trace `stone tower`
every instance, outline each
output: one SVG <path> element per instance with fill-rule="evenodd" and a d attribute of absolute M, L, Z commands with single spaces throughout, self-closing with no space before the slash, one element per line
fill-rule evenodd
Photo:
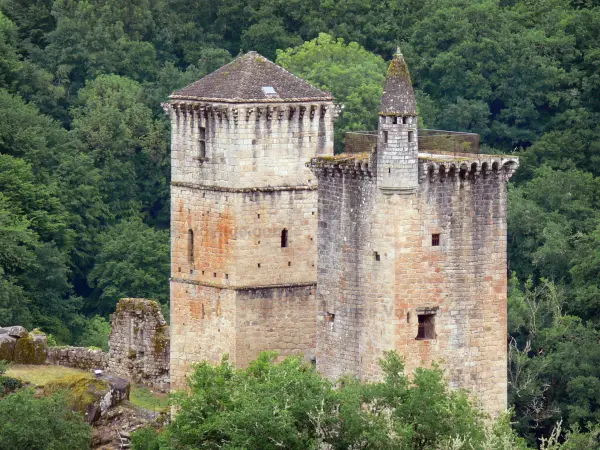
<path fill-rule="evenodd" d="M 333 115 L 331 95 L 308 84 L 255 52 L 250 52 L 194 83 L 172 94 L 164 109 L 170 114 L 172 129 L 171 239 L 171 382 L 174 389 L 182 388 L 191 365 L 204 360 L 215 363 L 226 353 L 237 366 L 244 366 L 263 350 L 278 350 L 282 356 L 294 353 L 314 354 L 316 310 L 315 298 L 316 282 L 317 185 L 315 176 L 304 164 L 313 157 L 333 155 Z"/>
<path fill-rule="evenodd" d="M 385 351 L 394 350 L 404 357 L 408 375 L 418 367 L 441 362 L 452 387 L 467 389 L 480 398 L 483 408 L 495 415 L 506 408 L 507 396 L 506 306 L 507 294 L 506 213 L 507 181 L 517 166 L 518 159 L 506 156 L 478 154 L 478 135 L 428 130 L 420 130 L 418 141 L 415 100 L 407 67 L 399 51 L 390 65 L 379 114 L 378 132 L 348 133 L 346 137 L 347 153 L 330 158 L 313 158 L 309 165 L 318 178 L 319 201 L 316 365 L 319 371 L 333 380 L 349 372 L 364 380 L 381 378 L 379 362 Z"/>
<path fill-rule="evenodd" d="M 379 189 L 390 192 L 398 192 L 413 193 L 418 186 L 417 175 L 418 152 L 417 139 L 417 120 L 416 103 L 411 80 L 406 63 L 399 49 L 389 66 L 379 112 L 379 145 L 377 155 L 377 173 Z"/>

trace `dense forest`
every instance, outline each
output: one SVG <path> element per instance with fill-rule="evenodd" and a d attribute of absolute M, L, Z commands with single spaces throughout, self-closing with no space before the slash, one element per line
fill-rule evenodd
<path fill-rule="evenodd" d="M 387 62 L 399 44 L 412 71 L 422 127 L 479 132 L 485 152 L 519 154 L 522 163 L 509 188 L 509 393 L 517 432 L 532 441 L 549 433 L 560 418 L 564 428 L 592 429 L 600 420 L 600 10 L 599 0 L 247 0 L 0 0 L 0 324 L 39 327 L 61 344 L 101 345 L 107 329 L 106 319 L 121 296 L 153 297 L 167 307 L 169 267 L 169 124 L 159 104 L 173 91 L 223 65 L 241 52 L 255 50 L 331 93 L 345 106 L 335 127 L 338 144 L 347 130 L 374 129 Z"/>

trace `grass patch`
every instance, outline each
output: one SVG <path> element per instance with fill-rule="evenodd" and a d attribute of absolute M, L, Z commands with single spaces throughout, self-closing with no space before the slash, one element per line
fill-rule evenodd
<path fill-rule="evenodd" d="M 168 394 L 153 392 L 146 387 L 139 387 L 132 384 L 130 394 L 130 402 L 136 406 L 146 409 L 157 411 L 162 411 L 167 409 L 169 405 L 169 401 Z"/>
<path fill-rule="evenodd" d="M 5 375 L 18 379 L 36 386 L 45 386 L 51 382 L 75 375 L 85 375 L 89 373 L 79 369 L 53 365 L 25 365 L 11 364 Z"/>

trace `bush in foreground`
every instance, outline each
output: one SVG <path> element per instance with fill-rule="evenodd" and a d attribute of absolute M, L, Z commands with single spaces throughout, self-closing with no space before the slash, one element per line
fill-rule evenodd
<path fill-rule="evenodd" d="M 32 390 L 25 389 L 9 395 L 0 400 L 0 450 L 26 449 L 31 450 L 62 450 L 85 449 L 89 448 L 91 436 L 91 427 L 85 423 L 81 414 L 73 412 L 67 396 L 60 392 L 54 394 L 50 396 L 37 398 Z"/>
<path fill-rule="evenodd" d="M 342 380 L 336 387 L 299 358 L 291 357 L 276 365 L 274 353 L 264 353 L 246 369 L 236 371 L 225 358 L 216 368 L 206 363 L 198 365 L 190 378 L 190 392 L 182 395 L 176 401 L 179 409 L 175 419 L 160 435 L 147 429 L 133 439 L 135 450 L 216 448 L 275 449 L 437 449 L 442 448 L 512 450 L 526 447 L 511 429 L 507 417 L 502 418 L 492 426 L 486 425 L 484 414 L 475 408 L 465 393 L 448 389 L 440 369 L 417 369 L 411 382 L 405 375 L 401 357 L 390 352 L 381 363 L 385 376 L 384 382 L 367 384 L 348 378 Z"/>

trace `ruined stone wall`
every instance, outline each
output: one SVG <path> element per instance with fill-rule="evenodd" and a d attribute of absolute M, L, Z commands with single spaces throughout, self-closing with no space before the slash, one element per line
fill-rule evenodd
<path fill-rule="evenodd" d="M 97 369 L 104 370 L 108 367 L 108 354 L 99 349 L 94 349 L 83 347 L 77 347 L 68 346 L 64 347 L 48 347 L 47 354 L 46 364 L 50 364 L 76 368 L 88 371 L 92 371 Z"/>
<path fill-rule="evenodd" d="M 109 339 L 109 359 L 107 369 L 110 373 L 124 377 L 134 382 L 150 384 L 164 388 L 168 388 L 169 378 L 169 328 L 161 313 L 159 304 L 152 300 L 132 298 L 124 298 L 118 302 L 115 313 L 111 314 L 111 333 Z"/>
<path fill-rule="evenodd" d="M 421 177 L 417 193 L 410 195 L 386 195 L 377 188 L 372 177 L 344 171 L 321 171 L 319 178 L 319 249 L 317 351 L 317 368 L 329 377 L 336 378 L 345 373 L 354 373 L 363 379 L 378 379 L 381 374 L 378 361 L 386 350 L 396 349 L 405 359 L 408 374 L 420 366 L 428 366 L 434 361 L 442 361 L 451 386 L 470 389 L 475 395 L 481 395 L 483 407 L 494 414 L 506 407 L 506 176 L 510 168 L 497 167 L 483 174 L 477 170 L 466 172 L 433 165 L 430 174 L 427 162 L 421 161 Z M 434 337 L 419 340 L 419 315 L 433 314 Z M 433 234 L 439 235 L 440 246 L 431 245 Z"/>

